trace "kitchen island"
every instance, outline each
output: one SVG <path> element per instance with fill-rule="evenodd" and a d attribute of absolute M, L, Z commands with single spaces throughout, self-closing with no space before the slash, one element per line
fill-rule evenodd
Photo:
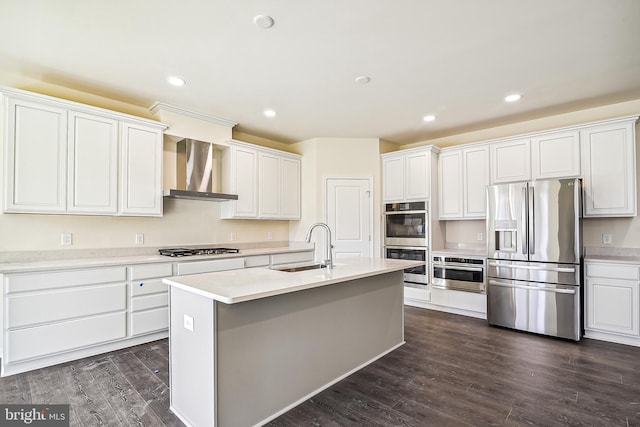
<path fill-rule="evenodd" d="M 333 270 L 322 269 L 288 272 L 262 268 L 227 271 L 162 279 L 170 288 L 170 379 L 171 409 L 185 424 L 196 427 L 215 426 L 243 426 L 262 425 L 403 344 L 403 270 L 421 262 L 371 258 L 340 259 Z"/>

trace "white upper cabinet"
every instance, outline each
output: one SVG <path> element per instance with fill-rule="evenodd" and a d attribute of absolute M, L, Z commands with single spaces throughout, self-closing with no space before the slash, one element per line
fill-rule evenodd
<path fill-rule="evenodd" d="M 526 181 L 531 179 L 530 143 L 530 139 L 520 139 L 494 143 L 490 144 L 491 183 L 494 184 L 507 182 Z"/>
<path fill-rule="evenodd" d="M 283 157 L 282 162 L 282 211 L 281 216 L 285 219 L 299 220 L 301 217 L 301 161 L 299 157 L 293 158 Z"/>
<path fill-rule="evenodd" d="M 162 135 L 165 126 L 160 123 L 73 102 L 15 89 L 1 88 L 3 115 L 6 126 L 5 151 L 4 212 L 115 215 L 162 215 L 161 199 Z M 129 137 L 136 141 L 135 148 L 130 144 Z M 120 135 L 121 126 L 127 131 Z M 119 178 L 119 169 L 124 175 Z"/>
<path fill-rule="evenodd" d="M 383 198 L 384 202 L 398 202 L 416 200 L 425 200 L 430 197 L 431 173 L 431 166 L 433 153 L 431 147 L 407 150 L 403 150 L 382 155 L 383 181 Z"/>
<path fill-rule="evenodd" d="M 139 216 L 162 216 L 163 211 L 162 194 L 162 147 L 163 135 L 161 130 L 156 127 L 146 126 L 142 124 L 123 122 L 121 126 L 121 146 L 120 213 L 124 215 Z"/>
<path fill-rule="evenodd" d="M 117 201 L 118 167 L 118 121 L 113 119 L 69 110 L 68 117 L 68 178 L 67 211 L 75 213 L 101 214 L 116 214 L 118 207 Z"/>
<path fill-rule="evenodd" d="M 636 216 L 636 190 L 635 131 L 634 124 L 637 117 L 618 122 L 590 127 L 580 130 L 583 185 L 583 213 L 585 217 Z"/>
<path fill-rule="evenodd" d="M 463 158 L 462 149 L 439 153 L 439 219 L 459 219 L 464 217 L 463 199 Z"/>
<path fill-rule="evenodd" d="M 538 179 L 557 178 L 580 177 L 580 146 L 579 131 L 570 131 L 557 132 L 531 138 L 531 145 L 532 179 Z"/>
<path fill-rule="evenodd" d="M 464 184 L 463 188 L 464 200 L 464 218 L 470 219 L 477 218 L 485 218 L 486 214 L 486 186 L 490 184 L 489 172 L 490 168 L 489 157 L 489 146 L 477 146 L 463 149 L 463 176 Z"/>
<path fill-rule="evenodd" d="M 67 135 L 67 113 L 66 109 L 22 99 L 16 99 L 4 96 L 3 105 L 6 129 L 4 133 L 7 137 L 5 143 L 4 212 L 25 212 L 62 213 L 66 211 Z"/>
<path fill-rule="evenodd" d="M 385 202 L 390 201 L 400 201 L 404 199 L 404 183 L 405 179 L 404 172 L 404 157 L 401 155 L 396 157 L 384 158 L 382 159 L 384 182 L 383 183 L 383 198 Z"/>
<path fill-rule="evenodd" d="M 477 219 L 485 217 L 485 188 L 489 183 L 489 147 L 485 145 L 465 148 L 453 149 L 441 152 L 439 158 L 439 219 Z"/>
<path fill-rule="evenodd" d="M 223 170 L 227 172 L 223 177 L 223 192 L 238 194 L 238 200 L 224 203 L 221 210 L 223 218 L 280 219 L 291 220 L 300 219 L 301 167 L 301 157 L 297 155 L 254 145 L 238 141 L 230 141 L 230 147 L 223 152 Z"/>
<path fill-rule="evenodd" d="M 259 191 L 261 195 L 259 207 L 259 216 L 265 218 L 276 218 L 280 216 L 281 212 L 281 193 L 280 189 L 281 181 L 281 157 L 272 154 L 260 152 L 259 155 Z"/>

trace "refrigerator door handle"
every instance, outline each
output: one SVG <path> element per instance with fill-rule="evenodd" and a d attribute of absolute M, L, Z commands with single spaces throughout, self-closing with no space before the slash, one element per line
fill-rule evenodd
<path fill-rule="evenodd" d="M 529 226 L 528 223 L 528 214 L 527 209 L 528 205 L 527 198 L 527 184 L 525 183 L 522 189 L 522 198 L 523 202 L 521 211 L 522 215 L 522 227 L 517 231 L 522 231 L 522 254 L 527 255 L 528 236 L 527 235 Z"/>
<path fill-rule="evenodd" d="M 529 252 L 530 256 L 535 254 L 535 200 L 535 188 L 531 185 L 529 185 L 528 204 L 529 215 L 528 219 L 529 223 L 528 236 Z"/>
<path fill-rule="evenodd" d="M 549 271 L 565 273 L 575 273 L 576 271 L 575 267 L 553 267 L 531 266 L 526 266 L 507 264 L 502 264 L 495 262 L 490 262 L 489 265 L 493 267 L 515 269 L 536 270 L 545 271 Z"/>
<path fill-rule="evenodd" d="M 539 287 L 535 286 L 519 285 L 510 283 L 500 282 L 495 280 L 489 279 L 489 285 L 501 286 L 504 287 L 521 289 L 530 290 L 550 292 L 554 293 L 571 294 L 576 294 L 576 289 L 553 288 Z"/>

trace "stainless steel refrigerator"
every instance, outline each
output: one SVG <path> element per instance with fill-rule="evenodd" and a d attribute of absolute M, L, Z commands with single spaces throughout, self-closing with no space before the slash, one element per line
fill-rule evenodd
<path fill-rule="evenodd" d="M 581 184 L 579 179 L 559 179 L 487 186 L 487 280 L 487 315 L 489 324 L 580 341 L 581 333 L 581 265 L 582 256 L 581 233 Z"/>

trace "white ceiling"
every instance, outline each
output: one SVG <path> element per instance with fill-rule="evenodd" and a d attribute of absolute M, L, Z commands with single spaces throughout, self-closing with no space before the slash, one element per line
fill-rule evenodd
<path fill-rule="evenodd" d="M 599 105 L 640 98 L 640 0 L 283 0 L 107 0 L 0 0 L 0 67 L 6 71 L 148 107 L 158 101 L 238 122 L 238 130 L 288 143 L 316 137 L 377 137 L 401 144 Z M 253 16 L 260 14 L 272 16 L 276 24 L 266 31 L 253 24 Z M 167 85 L 166 78 L 172 74 L 184 78 L 188 83 L 181 89 Z M 502 97 L 511 92 L 522 92 L 525 97 L 516 104 L 505 104 Z M 363 75 L 372 77 L 368 85 L 355 84 L 354 78 Z M 436 122 L 424 123 L 421 118 L 429 113 L 438 115 Z M 278 112 L 275 118 L 264 117 L 263 110 L 269 108 Z"/>

